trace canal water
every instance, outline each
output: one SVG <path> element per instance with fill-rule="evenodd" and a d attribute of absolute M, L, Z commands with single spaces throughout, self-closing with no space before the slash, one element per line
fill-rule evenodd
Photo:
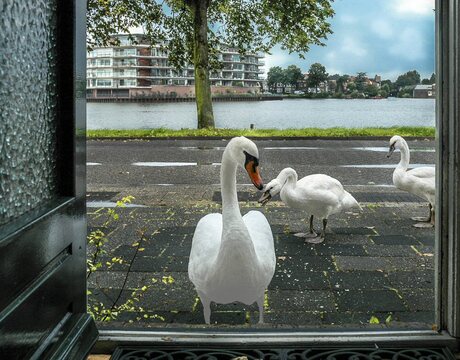
<path fill-rule="evenodd" d="M 355 128 L 366 127 L 413 126 L 435 126 L 435 101 L 431 99 L 404 99 L 391 98 L 379 100 L 350 100 L 328 99 L 319 100 L 295 99 L 276 101 L 240 102 L 223 102 L 213 103 L 216 126 L 220 128 L 249 128 L 251 123 L 257 128 L 274 128 L 278 129 L 315 127 L 319 128 L 342 127 L 351 127 Z M 139 129 L 162 128 L 178 129 L 185 128 L 196 128 L 196 107 L 194 103 L 87 103 L 87 123 L 88 129 Z"/>

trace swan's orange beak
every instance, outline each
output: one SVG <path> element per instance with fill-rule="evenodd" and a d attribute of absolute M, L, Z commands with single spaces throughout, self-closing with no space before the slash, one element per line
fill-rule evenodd
<path fill-rule="evenodd" d="M 259 167 L 255 164 L 253 160 L 251 160 L 245 164 L 245 168 L 252 182 L 257 189 L 262 190 L 263 188 L 263 181 L 259 173 Z"/>

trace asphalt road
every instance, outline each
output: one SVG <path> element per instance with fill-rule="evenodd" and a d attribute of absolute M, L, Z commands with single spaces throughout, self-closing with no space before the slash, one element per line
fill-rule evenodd
<path fill-rule="evenodd" d="M 220 162 L 227 140 L 158 140 L 156 141 L 89 141 L 87 153 L 88 171 L 87 182 L 90 190 L 97 190 L 107 188 L 131 188 L 151 186 L 180 185 L 218 185 L 219 181 Z M 399 154 L 395 152 L 389 160 L 386 156 L 389 141 L 381 140 L 255 140 L 259 150 L 262 177 L 266 183 L 273 178 L 285 167 L 292 167 L 297 171 L 300 177 L 315 173 L 324 173 L 336 178 L 346 186 L 363 186 L 371 188 L 376 185 L 392 185 L 392 170 L 399 160 Z M 408 141 L 411 152 L 411 164 L 435 164 L 434 142 L 427 140 Z M 248 178 L 241 169 L 237 182 L 241 184 L 249 184 Z"/>

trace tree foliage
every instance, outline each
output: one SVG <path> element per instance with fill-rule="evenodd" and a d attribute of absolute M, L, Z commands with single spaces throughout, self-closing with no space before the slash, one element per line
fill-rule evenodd
<path fill-rule="evenodd" d="M 276 89 L 277 84 L 279 83 L 284 85 L 286 83 L 285 74 L 284 70 L 280 67 L 279 66 L 275 66 L 270 68 L 267 74 L 267 84 L 270 90 L 272 90 Z"/>
<path fill-rule="evenodd" d="M 416 70 L 412 70 L 407 72 L 406 73 L 399 76 L 398 77 L 395 83 L 397 87 L 401 88 L 407 86 L 416 85 L 420 83 L 420 75 Z"/>
<path fill-rule="evenodd" d="M 197 68 L 204 69 L 208 74 L 211 69 L 221 67 L 218 56 L 220 46 L 224 44 L 237 49 L 240 53 L 251 52 L 261 52 L 268 53 L 276 44 L 290 52 L 297 52 L 302 58 L 312 45 L 324 45 L 323 41 L 332 31 L 328 20 L 334 13 L 331 4 L 332 0 L 288 0 L 284 1 L 264 0 L 164 0 L 160 2 L 151 0 L 87 0 L 88 15 L 87 22 L 88 44 L 92 46 L 97 45 L 105 45 L 111 42 L 110 34 L 119 33 L 128 33 L 132 27 L 143 27 L 145 33 L 154 43 L 163 42 L 163 48 L 169 52 L 169 62 L 179 70 L 188 64 L 195 64 L 195 84 L 210 88 L 209 77 L 202 74 L 197 79 Z M 204 103 L 208 107 L 212 106 L 210 101 L 199 101 L 198 97 L 203 95 L 197 93 L 197 104 Z M 202 96 L 210 97 L 210 89 Z M 205 27 L 204 31 L 207 36 L 203 36 L 203 23 Z M 197 59 L 197 54 L 204 55 Z M 203 54 L 203 48 L 208 50 Z M 195 51 L 199 46 L 200 52 Z"/>
<path fill-rule="evenodd" d="M 328 76 L 325 66 L 319 63 L 315 63 L 310 66 L 308 79 L 308 86 L 317 89 L 320 84 L 326 80 Z"/>
<path fill-rule="evenodd" d="M 324 46 L 323 40 L 332 32 L 328 19 L 334 14 L 331 4 L 332 0 L 275 1 L 271 0 L 165 0 L 160 2 L 149 0 L 87 0 L 87 22 L 88 44 L 92 46 L 106 45 L 111 43 L 110 34 L 127 33 L 134 27 L 143 27 L 146 34 L 155 42 L 169 40 L 164 46 L 170 53 L 170 62 L 179 69 L 193 62 L 193 39 L 194 33 L 192 5 L 200 1 L 206 1 L 208 5 L 207 11 L 208 25 L 208 45 L 213 61 L 217 59 L 220 44 L 226 44 L 239 50 L 240 53 L 257 51 L 269 53 L 276 44 L 291 52 L 297 52 L 303 58 L 303 53 L 308 52 L 311 45 Z M 219 64 L 215 61 L 213 65 Z"/>
<path fill-rule="evenodd" d="M 358 72 L 355 81 L 356 85 L 356 89 L 361 92 L 363 92 L 365 88 L 367 80 L 367 73 L 365 72 Z"/>
<path fill-rule="evenodd" d="M 290 65 L 284 70 L 285 76 L 285 81 L 286 83 L 291 85 L 292 86 L 297 87 L 298 81 L 299 81 L 304 78 L 301 69 L 295 65 Z"/>

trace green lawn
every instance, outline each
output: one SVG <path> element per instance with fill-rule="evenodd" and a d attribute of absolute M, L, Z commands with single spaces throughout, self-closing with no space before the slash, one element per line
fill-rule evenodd
<path fill-rule="evenodd" d="M 384 128 L 376 127 L 374 128 L 331 128 L 325 129 L 315 128 L 293 129 L 278 130 L 276 129 L 259 129 L 255 130 L 243 129 L 188 129 L 174 130 L 162 128 L 158 129 L 116 130 L 105 129 L 101 130 L 87 130 L 87 138 L 130 138 L 134 139 L 151 138 L 198 137 L 232 137 L 236 136 L 259 137 L 338 137 L 336 138 L 367 136 L 391 136 L 396 134 L 401 136 L 412 137 L 435 137 L 435 127 L 394 127 Z"/>

